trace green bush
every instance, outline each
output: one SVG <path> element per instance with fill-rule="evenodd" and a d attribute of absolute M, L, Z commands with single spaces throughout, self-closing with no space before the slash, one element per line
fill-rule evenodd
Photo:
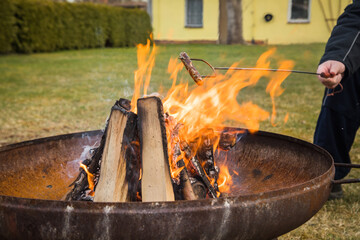
<path fill-rule="evenodd" d="M 56 25 L 54 16 L 56 13 L 53 2 L 48 1 L 32 0 L 16 0 L 16 13 L 17 35 L 15 45 L 15 50 L 18 52 L 22 52 L 26 53 L 33 52 L 53 51 L 56 50 Z"/>
<path fill-rule="evenodd" d="M 152 31 L 151 23 L 149 15 L 145 12 L 137 9 L 132 9 L 134 10 L 129 9 L 126 14 L 126 26 L 127 42 L 127 46 L 133 46 L 139 43 L 141 43 L 145 44 L 147 39 L 148 38 Z"/>
<path fill-rule="evenodd" d="M 12 49 L 12 43 L 15 37 L 16 32 L 15 19 L 14 14 L 15 16 L 15 9 L 13 3 L 9 0 L 0 0 L 0 53 L 6 53 L 11 51 Z"/>
<path fill-rule="evenodd" d="M 127 37 L 126 30 L 126 11 L 128 10 L 121 8 L 110 7 L 107 9 L 108 25 L 108 33 L 107 46 L 114 47 L 122 47 L 127 46 L 127 42 L 126 37 Z"/>
<path fill-rule="evenodd" d="M 144 11 L 136 9 L 131 10 L 103 5 L 87 3 L 74 4 L 65 2 L 55 2 L 47 0 L 12 0 L 15 6 L 13 14 L 16 20 L 16 26 L 12 23 L 12 27 L 6 27 L 12 31 L 12 37 L 16 32 L 16 37 L 7 40 L 10 44 L 7 51 L 11 51 L 11 42 L 13 42 L 13 51 L 25 53 L 38 52 L 46 52 L 67 49 L 77 49 L 103 47 L 118 47 L 133 46 L 139 43 L 145 43 L 152 30 L 148 14 Z"/>

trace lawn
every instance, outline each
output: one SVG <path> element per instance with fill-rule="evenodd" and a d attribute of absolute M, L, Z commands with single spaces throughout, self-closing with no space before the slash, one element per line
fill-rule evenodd
<path fill-rule="evenodd" d="M 24 55 L 14 55 L 0 56 L 0 146 L 31 139 L 61 134 L 102 128 L 109 111 L 115 100 L 122 97 L 131 99 L 133 92 L 133 84 L 134 72 L 137 67 L 136 48 L 126 48 L 122 49 L 98 49 Z M 291 74 L 282 85 L 285 90 L 281 96 L 276 98 L 276 104 L 278 116 L 275 127 L 267 120 L 260 125 L 261 130 L 284 134 L 311 142 L 313 133 L 320 108 L 323 88 L 314 76 L 310 75 Z M 346 194 L 343 199 L 326 203 L 319 213 L 304 225 L 280 238 L 281 239 L 360 239 L 360 231 L 357 225 L 360 221 L 359 206 L 360 185 L 353 184 L 344 186 Z M 167 72 L 167 67 L 170 57 L 176 58 L 181 51 L 187 51 L 191 57 L 205 59 L 215 66 L 229 66 L 234 62 L 241 61 L 241 65 L 245 67 L 254 66 L 258 58 L 270 46 L 250 46 L 192 45 L 167 45 L 157 47 L 156 64 L 153 70 L 149 92 L 158 92 L 164 96 L 172 83 Z M 277 67 L 277 60 L 294 60 L 296 70 L 315 71 L 324 48 L 324 44 L 276 46 L 277 50 L 272 59 L 271 67 Z M 241 91 L 238 97 L 239 101 L 252 101 L 271 113 L 271 99 L 265 92 L 267 80 L 262 78 L 255 87 L 250 87 Z M 357 139 L 351 153 L 354 163 L 360 163 L 360 153 L 359 142 Z M 180 75 L 184 81 L 194 84 L 184 69 Z M 355 169 L 349 176 L 356 177 L 360 175 Z M 286 124 L 281 120 L 289 113 L 289 118 Z"/>

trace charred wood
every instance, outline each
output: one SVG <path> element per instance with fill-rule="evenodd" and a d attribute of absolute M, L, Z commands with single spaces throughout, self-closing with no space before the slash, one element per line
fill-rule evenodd
<path fill-rule="evenodd" d="M 199 161 L 196 156 L 193 155 L 190 147 L 189 144 L 184 141 L 181 141 L 180 146 L 181 146 L 181 150 L 185 152 L 185 155 L 188 160 L 189 158 L 190 164 L 190 168 L 193 175 L 199 176 L 204 183 L 207 188 L 208 188 L 209 196 L 213 198 L 216 198 L 217 196 L 216 191 L 214 187 L 210 182 L 208 177 L 201 165 Z"/>
<path fill-rule="evenodd" d="M 219 143 L 219 148 L 226 151 L 229 150 L 234 147 L 236 143 L 240 141 L 243 136 L 247 134 L 247 130 L 243 129 L 245 130 L 238 131 L 240 130 L 235 131 L 231 131 L 227 132 L 225 131 L 221 133 Z"/>
<path fill-rule="evenodd" d="M 80 200 L 88 201 L 92 201 L 93 199 L 91 195 L 89 195 L 89 185 L 86 172 L 81 168 L 79 168 L 79 174 L 75 180 L 70 186 L 74 186 L 72 190 L 66 195 L 65 200 L 70 201 L 82 201 Z M 97 148 L 90 150 L 93 152 L 91 158 L 92 159 L 87 159 L 82 162 L 87 168 L 90 173 L 94 175 L 94 181 L 96 186 L 100 172 L 100 166 L 105 144 L 107 130 L 108 128 L 108 121 L 107 119 L 105 126 L 103 135 Z M 122 98 L 115 102 L 114 107 L 120 107 L 125 106 L 126 109 L 129 109 L 130 101 Z"/>
<path fill-rule="evenodd" d="M 213 179 L 214 183 L 214 186 L 215 190 L 218 190 L 217 186 L 217 182 L 219 171 L 219 167 L 215 166 L 214 153 L 214 143 L 218 140 L 215 136 L 214 132 L 211 128 L 201 137 L 200 144 L 200 145 L 197 151 L 196 155 L 204 169 L 209 178 Z"/>
<path fill-rule="evenodd" d="M 181 151 L 180 146 L 179 131 L 182 126 L 182 123 L 177 123 L 175 119 L 171 116 L 166 113 L 164 115 L 165 119 L 165 123 L 168 135 L 168 147 L 170 154 L 170 159 L 172 166 L 176 166 L 178 170 L 182 168 L 179 174 L 179 177 L 175 176 L 172 176 L 173 184 L 175 195 L 175 200 L 193 200 L 197 199 L 192 187 L 191 183 L 189 179 L 189 175 L 183 159 L 180 159 L 182 154 Z"/>
<path fill-rule="evenodd" d="M 104 150 L 101 162 L 100 172 L 100 176 L 96 187 L 94 201 L 97 202 L 126 202 L 130 201 L 130 197 L 128 177 L 129 162 L 131 155 L 131 143 L 136 140 L 136 125 L 137 115 L 120 106 L 116 105 L 112 109 L 108 124 L 107 135 L 105 143 Z M 136 192 L 131 194 L 136 196 Z"/>
<path fill-rule="evenodd" d="M 177 164 L 179 168 L 183 168 L 180 173 L 180 180 L 182 187 L 182 195 L 184 200 L 194 200 L 198 199 L 197 195 L 195 194 L 189 177 L 188 172 L 183 159 L 181 159 L 181 160 L 177 162 Z"/>
<path fill-rule="evenodd" d="M 205 185 L 204 185 L 202 181 L 195 178 L 190 177 L 189 179 L 192 186 L 192 188 L 197 199 L 205 199 L 207 194 L 207 190 Z"/>

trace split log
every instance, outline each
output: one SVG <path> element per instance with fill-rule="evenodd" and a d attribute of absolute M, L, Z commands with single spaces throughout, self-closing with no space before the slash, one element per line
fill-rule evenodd
<path fill-rule="evenodd" d="M 173 201 L 175 200 L 173 188 L 170 175 L 170 171 L 168 157 L 167 142 L 162 103 L 160 99 L 156 97 L 149 97 L 147 98 L 140 98 L 137 103 L 138 113 L 138 121 L 140 145 L 140 154 L 142 162 L 142 178 L 141 183 L 142 201 L 144 202 L 161 201 Z"/>
<path fill-rule="evenodd" d="M 126 202 L 130 201 L 128 182 L 126 178 L 127 168 L 127 163 L 126 154 L 127 148 L 131 147 L 130 143 L 134 141 L 136 132 L 136 125 L 137 115 L 121 107 L 115 106 L 112 110 L 109 120 L 106 139 L 101 163 L 99 180 L 95 190 L 94 202 Z"/>
<path fill-rule="evenodd" d="M 72 190 L 67 193 L 65 199 L 67 201 L 93 201 L 93 197 L 88 194 L 89 190 L 89 185 L 87 175 L 84 169 L 80 168 L 80 172 L 78 176 L 75 180 L 70 186 L 74 186 Z M 97 184 L 100 172 L 100 165 L 102 157 L 105 144 L 107 130 L 109 121 L 107 119 L 105 126 L 103 135 L 97 148 L 90 150 L 93 152 L 91 159 L 87 159 L 82 162 L 88 169 L 89 172 L 94 175 L 94 179 L 95 185 Z M 129 100 L 120 98 L 118 101 L 116 101 L 113 107 L 121 107 L 129 111 L 131 107 Z"/>

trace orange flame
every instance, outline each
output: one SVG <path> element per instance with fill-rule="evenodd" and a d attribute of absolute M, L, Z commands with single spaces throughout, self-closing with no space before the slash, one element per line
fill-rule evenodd
<path fill-rule="evenodd" d="M 88 170 L 87 166 L 81 163 L 80 162 L 80 166 L 87 174 L 87 178 L 89 186 L 90 191 L 91 190 L 89 194 L 90 196 L 94 196 L 95 195 L 94 190 L 94 178 L 93 174 L 91 174 Z"/>
<path fill-rule="evenodd" d="M 274 127 L 275 125 L 274 121 L 276 117 L 275 98 L 276 97 L 280 96 L 284 91 L 285 90 L 281 87 L 281 83 L 290 75 L 290 72 L 276 72 L 272 77 L 268 85 L 267 84 L 266 92 L 270 94 L 271 99 L 272 103 L 272 108 L 271 123 Z M 293 61 L 288 60 L 286 61 L 281 61 L 279 69 L 292 69 L 294 65 Z"/>
<path fill-rule="evenodd" d="M 287 113 L 284 118 L 284 123 L 288 123 L 287 122 L 289 118 L 289 113 Z"/>
<path fill-rule="evenodd" d="M 203 86 L 189 88 L 188 84 L 174 84 L 163 101 L 164 103 L 164 110 L 174 117 L 180 122 L 184 124 L 183 130 L 187 140 L 196 139 L 202 132 L 198 130 L 216 127 L 224 127 L 226 122 L 230 121 L 241 125 L 253 131 L 259 130 L 259 123 L 269 118 L 270 114 L 265 110 L 250 102 L 239 104 L 237 100 L 238 93 L 244 88 L 256 84 L 261 77 L 273 74 L 265 71 L 256 71 L 252 72 L 240 71 L 229 71 L 224 75 L 219 75 L 215 78 L 206 78 Z M 280 85 L 286 76 L 282 73 L 275 72 L 275 76 L 271 80 L 267 88 L 274 104 L 274 98 L 280 95 L 282 92 Z M 274 53 L 275 49 L 271 49 L 260 56 L 256 66 L 258 68 L 268 68 L 270 64 L 268 60 L 269 56 Z M 275 107 L 273 107 L 273 116 L 276 116 Z"/>
<path fill-rule="evenodd" d="M 231 188 L 232 182 L 233 184 L 232 178 L 230 174 L 227 166 L 225 165 L 221 165 L 220 168 L 219 177 L 217 181 L 219 190 L 221 193 L 226 192 L 224 193 L 229 193 Z"/>
<path fill-rule="evenodd" d="M 183 66 L 182 62 L 178 62 L 178 59 L 176 58 L 172 58 L 169 60 L 168 69 L 168 73 L 170 73 L 170 79 L 174 80 L 173 81 L 172 86 L 172 88 L 175 87 L 176 82 L 177 80 L 178 72 L 183 69 L 184 65 Z"/>
<path fill-rule="evenodd" d="M 167 123 L 168 150 L 171 175 L 173 178 L 177 178 L 182 168 L 178 168 L 176 163 L 181 159 L 186 160 L 183 153 L 179 156 L 175 156 L 172 152 L 175 144 L 182 141 L 201 144 L 201 138 L 206 130 L 215 128 L 219 130 L 229 124 L 249 129 L 250 132 L 258 131 L 261 122 L 265 120 L 270 119 L 272 125 L 275 125 L 276 112 L 275 103 L 275 98 L 281 95 L 284 90 L 280 85 L 290 73 L 262 71 L 228 71 L 224 75 L 220 74 L 213 78 L 206 78 L 202 86 L 189 85 L 188 83 L 177 83 L 177 76 L 179 71 L 183 69 L 183 64 L 176 59 L 170 59 L 168 66 L 168 71 L 172 80 L 172 86 L 163 100 L 163 104 L 164 112 L 176 119 L 175 123 Z M 152 69 L 155 63 L 155 56 L 157 49 L 154 44 L 151 51 L 150 41 L 145 45 L 138 44 L 138 68 L 135 72 L 134 85 L 134 94 L 132 100 L 132 111 L 136 112 L 136 101 L 141 95 L 141 88 L 144 84 L 143 93 L 146 96 L 151 76 Z M 240 91 L 247 87 L 255 85 L 263 76 L 270 79 L 265 91 L 270 95 L 272 106 L 272 114 L 250 101 L 239 103 L 237 98 Z M 226 166 L 220 166 L 220 176 L 217 182 L 219 186 L 220 192 L 224 192 L 229 191 L 231 183 L 231 176 Z M 271 48 L 260 56 L 256 64 L 255 68 L 270 68 L 270 58 L 275 53 L 276 49 Z M 283 61 L 279 63 L 279 69 L 291 69 L 295 64 L 291 61 Z M 183 124 L 174 140 L 170 135 L 177 122 Z M 218 144 L 220 131 L 214 131 L 213 144 L 214 150 Z M 230 67 L 237 67 L 239 63 L 235 63 Z M 288 114 L 283 121 L 287 122 Z M 195 146 L 195 154 L 197 149 Z"/>
<path fill-rule="evenodd" d="M 147 96 L 148 87 L 150 83 L 152 70 L 155 64 L 155 56 L 157 49 L 154 43 L 151 50 L 150 41 L 148 38 L 146 45 L 138 44 L 137 47 L 137 54 L 138 68 L 134 74 L 134 92 L 133 97 L 131 101 L 132 111 L 135 112 L 137 111 L 137 105 L 136 107 L 137 100 L 141 95 L 141 88 L 143 85 L 143 95 Z"/>

